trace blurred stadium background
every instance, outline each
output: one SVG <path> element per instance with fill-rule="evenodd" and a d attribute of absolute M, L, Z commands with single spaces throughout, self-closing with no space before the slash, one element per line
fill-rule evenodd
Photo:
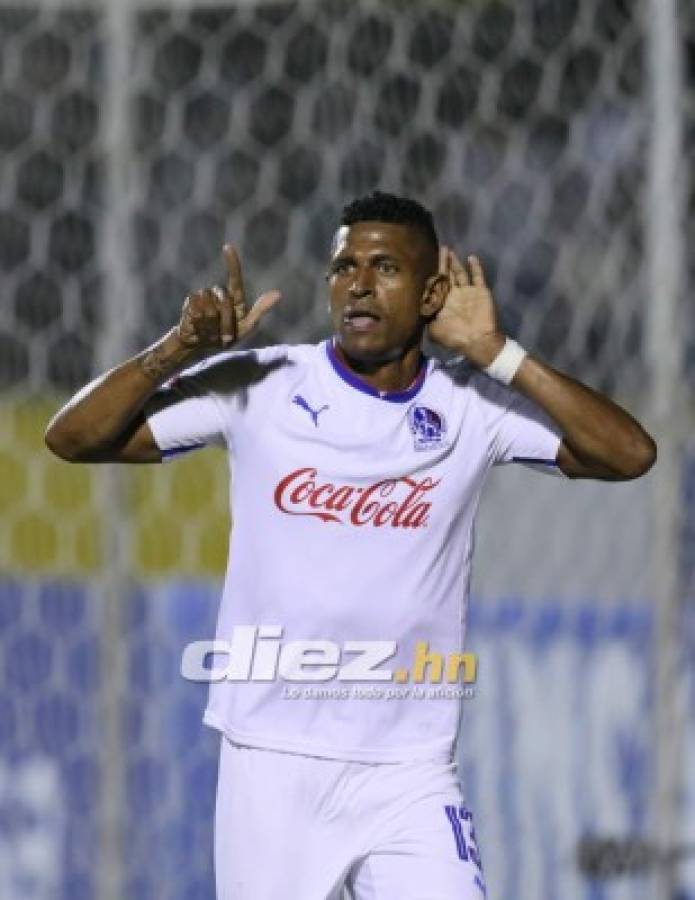
<path fill-rule="evenodd" d="M 187 291 L 221 278 L 220 247 L 225 238 L 239 245 L 250 293 L 280 285 L 285 297 L 256 343 L 312 341 L 328 333 L 322 272 L 341 203 L 375 187 L 409 193 L 433 208 L 443 241 L 483 256 L 510 332 L 542 357 L 624 402 L 658 436 L 661 460 L 647 479 L 627 485 L 563 484 L 525 472 L 499 472 L 492 480 L 481 511 L 468 648 L 480 655 L 480 684 L 463 720 L 462 772 L 477 823 L 491 897 L 521 900 L 684 900 L 695 897 L 695 864 L 667 852 L 695 840 L 694 594 L 695 472 L 692 457 L 695 318 L 685 285 L 693 283 L 695 226 L 695 5 L 686 0 L 555 0 L 210 2 L 0 2 L 0 267 L 4 292 L 0 312 L 0 899 L 190 900 L 212 897 L 211 844 L 218 739 L 200 724 L 205 688 L 183 682 L 178 673 L 182 648 L 190 639 L 211 637 L 228 544 L 224 458 L 211 451 L 166 468 L 71 467 L 51 458 L 41 443 L 46 420 L 71 391 L 171 327 Z M 585 836 L 638 839 L 666 852 L 664 863 L 616 877 L 589 877 L 577 864 L 577 844 Z"/>

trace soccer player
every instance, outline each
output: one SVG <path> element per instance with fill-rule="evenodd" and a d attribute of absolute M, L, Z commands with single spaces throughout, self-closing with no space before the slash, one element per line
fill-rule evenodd
<path fill-rule="evenodd" d="M 474 255 L 463 264 L 452 250 L 439 246 L 430 212 L 411 200 L 377 192 L 347 205 L 333 242 L 327 276 L 333 337 L 322 344 L 230 351 L 280 299 L 279 292 L 264 293 L 248 311 L 235 249 L 224 247 L 228 283 L 188 295 L 178 324 L 153 346 L 84 387 L 51 421 L 45 439 L 53 452 L 70 461 L 158 462 L 213 443 L 227 447 L 231 459 L 234 539 L 218 621 L 218 639 L 232 642 L 230 678 L 212 684 L 204 720 L 222 733 L 215 830 L 216 881 L 219 900 L 333 900 L 346 894 L 359 900 L 482 900 L 485 888 L 470 812 L 465 805 L 454 762 L 460 703 L 405 690 L 416 658 L 434 669 L 437 655 L 457 659 L 464 638 L 475 512 L 486 476 L 494 465 L 521 462 L 573 478 L 624 480 L 643 475 L 655 461 L 655 443 L 636 421 L 612 401 L 534 358 L 502 332 L 481 263 Z M 457 357 L 447 364 L 424 357 L 421 348 L 424 334 Z M 401 699 L 386 701 L 377 689 L 403 687 Z"/>

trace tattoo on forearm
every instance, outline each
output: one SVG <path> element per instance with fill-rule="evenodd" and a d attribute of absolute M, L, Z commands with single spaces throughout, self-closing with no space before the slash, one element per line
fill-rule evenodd
<path fill-rule="evenodd" d="M 172 371 L 172 361 L 162 346 L 156 346 L 147 350 L 139 357 L 139 361 L 142 371 L 147 377 L 156 382 L 166 378 Z"/>

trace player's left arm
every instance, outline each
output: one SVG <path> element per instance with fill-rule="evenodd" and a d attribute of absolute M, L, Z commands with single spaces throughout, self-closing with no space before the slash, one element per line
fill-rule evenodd
<path fill-rule="evenodd" d="M 607 397 L 528 354 L 517 370 L 511 386 L 536 404 L 551 418 L 563 435 L 557 458 L 558 467 L 569 477 L 609 480 L 629 480 L 645 474 L 656 461 L 656 443 L 632 416 Z M 506 336 L 501 330 L 493 297 L 485 282 L 482 266 L 477 257 L 469 255 L 466 268 L 449 248 L 441 248 L 439 273 L 449 280 L 449 290 L 443 305 L 429 327 L 430 336 L 433 340 L 461 353 L 474 365 L 480 368 L 488 367 L 504 347 Z"/>
<path fill-rule="evenodd" d="M 610 399 L 527 354 L 512 381 L 512 387 L 536 403 L 556 424 L 563 435 L 557 457 L 557 465 L 569 477 L 608 480 L 626 480 L 640 477 L 650 469 L 656 458 L 656 445 L 652 438 L 633 417 Z"/>

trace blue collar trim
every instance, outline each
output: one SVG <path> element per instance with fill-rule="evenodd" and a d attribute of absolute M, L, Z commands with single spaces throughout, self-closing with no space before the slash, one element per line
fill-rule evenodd
<path fill-rule="evenodd" d="M 352 387 L 374 398 L 396 403 L 406 402 L 414 398 L 420 390 L 424 382 L 426 374 L 428 358 L 421 353 L 420 365 L 415 379 L 407 389 L 398 391 L 380 391 L 370 385 L 349 369 L 345 365 L 339 358 L 336 352 L 333 339 L 329 339 L 325 344 L 327 356 L 336 374 L 344 381 Z"/>

